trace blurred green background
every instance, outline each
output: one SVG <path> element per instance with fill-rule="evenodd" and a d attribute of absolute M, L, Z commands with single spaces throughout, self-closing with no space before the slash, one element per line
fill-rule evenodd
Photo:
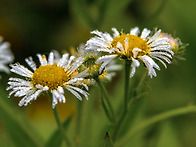
<path fill-rule="evenodd" d="M 37 53 L 48 54 L 51 50 L 55 49 L 60 51 L 67 50 L 71 47 L 77 47 L 81 42 L 85 43 L 90 37 L 90 31 L 97 29 L 104 32 L 111 32 L 111 28 L 115 27 L 119 30 L 123 29 L 125 33 L 129 31 L 131 27 L 139 26 L 141 30 L 145 27 L 149 29 L 156 27 L 161 28 L 163 31 L 178 37 L 185 43 L 189 44 L 186 51 L 185 57 L 186 61 L 180 61 L 176 64 L 170 64 L 166 70 L 161 64 L 161 71 L 157 71 L 158 77 L 148 80 L 148 86 L 150 86 L 150 93 L 145 99 L 142 104 L 142 112 L 138 112 L 138 116 L 145 117 L 149 117 L 168 110 L 191 104 L 195 104 L 196 84 L 196 62 L 195 58 L 196 52 L 196 28 L 196 12 L 195 8 L 196 4 L 196 0 L 190 0 L 186 1 L 182 0 L 96 0 L 31 0 L 0 0 L 0 35 L 4 37 L 4 40 L 10 42 L 12 51 L 15 56 L 15 62 L 19 62 L 23 64 L 26 57 L 31 56 L 35 58 Z M 37 101 L 33 101 L 32 104 L 25 107 L 19 108 L 17 104 L 20 98 L 11 97 L 11 99 L 6 98 L 7 93 L 5 90 L 9 76 L 2 73 L 3 78 L 1 81 L 1 96 L 3 100 L 2 105 L 5 103 L 7 108 L 3 109 L 0 114 L 0 146 L 15 146 L 12 135 L 9 133 L 15 130 L 11 128 L 12 123 L 8 124 L 9 119 L 5 120 L 8 111 L 3 112 L 10 109 L 10 115 L 22 115 L 25 119 L 24 123 L 28 122 L 34 129 L 35 133 L 40 134 L 40 140 L 46 141 L 50 136 L 52 132 L 57 128 L 52 113 L 50 103 L 47 96 L 40 96 Z M 135 146 L 156 147 L 196 147 L 196 114 L 191 114 L 175 117 L 155 125 L 142 136 L 142 142 L 136 139 L 141 138 L 141 134 L 133 140 L 131 144 Z M 76 106 L 78 102 L 72 95 L 66 94 L 67 100 L 67 104 L 58 104 L 58 107 L 62 121 L 70 115 L 74 116 L 71 124 L 75 124 Z M 95 123 L 94 127 L 96 130 L 96 122 L 98 125 L 100 120 L 105 119 L 104 114 L 99 102 L 90 99 L 89 101 L 82 101 L 87 105 L 92 104 L 96 106 L 93 114 L 86 116 L 85 112 L 89 110 L 84 109 L 82 114 L 85 118 L 92 117 Z M 117 91 L 119 95 L 123 92 L 121 88 L 123 84 L 121 74 L 117 73 L 119 78 L 114 78 L 113 84 L 108 84 L 108 89 L 111 94 Z M 136 79 L 141 74 L 139 69 L 136 73 Z M 83 125 L 83 131 L 85 132 L 90 128 L 86 129 Z M 69 132 L 76 131 L 69 129 Z M 104 136 L 104 133 L 99 136 Z"/>

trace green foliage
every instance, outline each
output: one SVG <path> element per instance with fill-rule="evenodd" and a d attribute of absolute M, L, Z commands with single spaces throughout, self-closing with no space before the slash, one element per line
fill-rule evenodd
<path fill-rule="evenodd" d="M 108 133 L 107 131 L 106 134 L 104 138 L 100 144 L 99 147 L 113 147 L 114 146 L 111 138 Z"/>
<path fill-rule="evenodd" d="M 57 146 L 57 147 L 61 146 L 62 142 L 62 137 L 59 129 L 55 130 L 54 132 L 46 143 L 45 146 L 46 147 Z M 68 128 L 72 119 L 72 116 L 71 116 L 67 118 L 62 125 L 63 125 L 64 131 L 67 131 Z"/>
<path fill-rule="evenodd" d="M 14 105 L 10 104 L 7 99 L 5 99 L 6 97 L 3 91 L 1 91 L 0 104 L 0 117 L 8 133 L 12 140 L 14 145 L 18 147 L 25 146 L 33 147 L 36 146 L 43 146 L 43 141 L 39 135 L 34 130 L 28 122 L 28 120 L 16 109 Z"/>
<path fill-rule="evenodd" d="M 195 113 L 195 106 L 184 106 L 188 103 L 195 104 L 195 93 L 196 73 L 195 66 L 196 42 L 195 44 L 196 32 L 195 28 L 196 22 L 194 10 L 196 2 L 192 0 L 190 2 L 173 0 L 169 1 L 143 0 L 75 0 L 65 1 L 61 0 L 53 1 L 48 0 L 40 1 L 8 1 L 1 1 L 0 12 L 0 35 L 4 36 L 12 45 L 12 49 L 15 55 L 16 61 L 22 61 L 29 56 L 33 56 L 37 53 L 47 52 L 52 49 L 68 49 L 71 45 L 78 46 L 80 42 L 85 42 L 89 37 L 89 32 L 94 29 L 99 29 L 109 32 L 111 27 L 115 27 L 123 29 L 127 32 L 134 26 L 145 27 L 152 29 L 155 25 L 173 34 L 175 30 L 182 41 L 190 43 L 188 51 L 185 56 L 181 57 L 185 50 L 180 50 L 176 54 L 174 60 L 187 58 L 185 62 L 178 61 L 179 66 L 174 65 L 169 65 L 167 71 L 162 67 L 157 77 L 150 80 L 146 76 L 142 76 L 143 71 L 139 68 L 137 73 L 130 81 L 128 109 L 118 133 L 115 143 L 112 138 L 116 121 L 119 119 L 124 108 L 123 100 L 124 86 L 123 72 L 119 72 L 112 82 L 103 84 L 109 95 L 109 103 L 104 97 L 104 93 L 99 93 L 97 84 L 94 88 L 90 87 L 90 93 L 88 101 L 83 100 L 81 105 L 80 114 L 81 118 L 77 118 L 75 110 L 76 103 L 71 96 L 66 97 L 67 103 L 75 106 L 72 113 L 69 107 L 59 111 L 62 116 L 70 116 L 64 121 L 63 126 L 72 143 L 76 146 L 86 147 L 97 146 L 110 147 L 114 146 L 137 147 L 147 147 L 153 145 L 159 147 L 180 147 L 182 146 L 195 147 L 196 145 L 194 130 L 196 129 L 195 124 L 196 119 L 194 114 L 188 119 L 192 121 L 192 124 L 183 115 L 191 113 Z M 4 90 L 7 86 L 7 79 L 5 75 L 2 75 L 1 84 L 0 109 L 0 134 L 6 134 L 4 139 L 0 139 L 0 146 L 6 145 L 9 146 L 44 146 L 44 141 L 46 147 L 51 146 L 63 146 L 61 135 L 58 130 L 53 130 L 56 126 L 53 121 L 53 117 L 49 113 L 46 100 L 42 96 L 30 106 L 22 108 L 17 107 L 15 103 L 10 103 L 11 99 L 7 99 L 7 94 Z M 187 124 L 191 131 L 179 128 L 178 124 Z M 176 115 L 182 115 L 179 122 L 167 118 L 178 116 Z M 181 130 L 180 134 L 177 134 L 177 130 Z M 47 134 L 42 130 L 48 130 Z M 67 115 L 70 111 L 71 115 Z"/>

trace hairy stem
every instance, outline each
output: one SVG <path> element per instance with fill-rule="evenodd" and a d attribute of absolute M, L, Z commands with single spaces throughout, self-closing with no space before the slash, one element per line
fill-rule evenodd
<path fill-rule="evenodd" d="M 103 100 L 102 98 L 102 102 L 103 106 L 104 107 L 106 108 L 103 110 L 105 110 L 105 111 L 106 115 L 110 115 L 108 116 L 111 122 L 112 120 L 112 123 L 115 123 L 115 117 L 113 108 L 111 103 L 109 99 L 109 97 L 105 88 L 103 84 L 98 77 L 96 78 L 95 79 L 100 88 L 101 96 L 101 97 L 105 99 Z M 108 113 L 107 110 L 106 110 L 105 109 L 106 109 L 107 109 L 104 105 L 105 105 L 108 104 L 107 105 L 109 110 L 109 114 L 106 113 Z M 105 102 L 107 103 L 105 104 L 104 100 L 107 101 Z"/>
<path fill-rule="evenodd" d="M 130 72 L 130 68 L 131 62 L 129 60 L 125 60 L 125 80 L 124 95 L 124 104 L 123 108 L 124 108 L 123 112 L 116 125 L 114 131 L 113 137 L 113 141 L 115 141 L 118 134 L 121 126 L 124 120 L 128 110 L 129 94 L 129 86 Z"/>
<path fill-rule="evenodd" d="M 61 133 L 62 137 L 67 145 L 67 146 L 71 147 L 72 146 L 70 141 L 66 134 L 65 133 L 64 129 L 60 121 L 57 109 L 56 110 L 56 106 L 53 110 L 53 112 L 56 122 Z M 49 93 L 49 97 L 52 104 L 52 98 L 53 100 L 51 93 Z"/>

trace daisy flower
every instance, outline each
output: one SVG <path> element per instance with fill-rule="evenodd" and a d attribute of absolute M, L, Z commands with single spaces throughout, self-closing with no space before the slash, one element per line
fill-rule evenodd
<path fill-rule="evenodd" d="M 10 48 L 10 44 L 7 42 L 3 42 L 3 39 L 0 35 L 0 71 L 3 71 L 9 73 L 9 69 L 6 64 L 8 64 L 12 62 L 13 62 L 14 58 L 14 57 L 11 52 L 9 48 Z"/>
<path fill-rule="evenodd" d="M 80 100 L 82 100 L 81 95 L 84 95 L 88 100 L 88 93 L 85 91 L 88 90 L 87 85 L 83 83 L 83 74 L 76 72 L 77 68 L 83 63 L 83 58 L 76 58 L 73 56 L 69 57 L 68 53 L 64 54 L 59 60 L 55 60 L 55 54 L 51 51 L 48 58 L 48 62 L 45 55 L 37 54 L 39 61 L 41 65 L 37 68 L 36 64 L 31 57 L 30 57 L 25 60 L 27 64 L 31 67 L 32 71 L 23 66 L 18 63 L 13 64 L 10 71 L 19 75 L 25 77 L 25 79 L 15 78 L 10 78 L 8 82 L 9 87 L 6 89 L 11 91 L 9 95 L 10 97 L 13 93 L 15 97 L 24 97 L 19 101 L 19 106 L 25 106 L 33 100 L 36 100 L 41 93 L 45 91 L 50 91 L 53 97 L 52 104 L 53 109 L 58 102 L 65 103 L 66 100 L 64 94 L 64 88 L 68 90 Z M 78 86 L 86 88 L 84 90 L 78 87 Z"/>
<path fill-rule="evenodd" d="M 132 61 L 131 67 L 132 67 L 131 73 L 130 76 L 131 77 L 135 74 L 136 68 L 140 66 L 139 58 L 143 63 L 144 63 L 148 70 L 148 74 L 151 78 L 156 75 L 156 73 L 155 69 L 160 70 L 160 68 L 157 63 L 153 60 L 153 58 L 161 62 L 165 67 L 166 69 L 166 63 L 171 63 L 172 55 L 173 57 L 174 53 L 171 49 L 171 43 L 170 43 L 168 38 L 166 37 L 157 37 L 160 35 L 161 31 L 160 29 L 153 34 L 155 35 L 150 35 L 151 31 L 145 28 L 143 30 L 140 36 L 139 35 L 140 31 L 138 27 L 137 27 L 130 29 L 130 33 L 126 34 L 122 33 L 123 32 L 118 32 L 116 28 L 112 28 L 113 33 L 114 32 L 112 37 L 109 33 L 103 33 L 99 31 L 95 30 L 90 33 L 94 34 L 98 36 L 93 37 L 87 41 L 86 45 L 86 49 L 88 50 L 92 50 L 100 52 L 104 52 L 108 54 L 99 58 L 96 62 L 97 63 L 102 63 L 103 61 L 102 68 L 108 64 L 110 62 L 116 58 L 119 57 L 122 59 L 124 59 Z"/>

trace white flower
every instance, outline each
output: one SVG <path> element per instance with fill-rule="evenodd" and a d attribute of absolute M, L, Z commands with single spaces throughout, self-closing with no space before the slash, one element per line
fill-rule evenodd
<path fill-rule="evenodd" d="M 3 71 L 8 73 L 9 71 L 9 69 L 6 64 L 8 64 L 12 62 L 13 62 L 14 58 L 14 57 L 11 52 L 9 48 L 10 48 L 10 44 L 7 42 L 3 42 L 3 38 L 1 37 L 0 37 L 0 71 Z"/>
<path fill-rule="evenodd" d="M 59 61 L 55 60 L 55 56 L 52 51 L 49 55 L 47 62 L 46 56 L 38 54 L 37 55 L 41 64 L 37 69 L 36 64 L 31 57 L 25 59 L 26 63 L 32 68 L 33 72 L 22 65 L 17 63 L 13 64 L 10 71 L 19 75 L 25 77 L 25 79 L 15 78 L 10 78 L 8 82 L 9 87 L 6 89 L 11 91 L 9 95 L 10 97 L 13 93 L 15 97 L 23 97 L 19 103 L 19 106 L 26 106 L 32 100 L 36 100 L 39 95 L 44 91 L 50 91 L 53 97 L 52 106 L 54 108 L 58 102 L 65 103 L 66 100 L 64 94 L 64 88 L 71 92 L 73 94 L 80 100 L 82 100 L 81 95 L 84 95 L 88 100 L 88 93 L 85 91 L 88 90 L 87 85 L 83 83 L 83 74 L 76 71 L 79 66 L 83 63 L 83 58 L 76 58 L 73 56 L 69 56 L 66 52 Z M 76 86 L 84 87 L 86 90 L 81 89 Z"/>
<path fill-rule="evenodd" d="M 108 54 L 99 58 L 95 63 L 99 63 L 103 62 L 103 64 L 102 68 L 116 58 L 119 57 L 123 59 L 130 60 L 132 61 L 132 66 L 131 64 L 132 70 L 130 76 L 131 77 L 135 74 L 136 68 L 140 66 L 140 62 L 137 60 L 139 59 L 144 63 L 148 70 L 148 73 L 151 78 L 156 75 L 155 68 L 159 70 L 160 70 L 159 66 L 158 65 L 152 58 L 153 58 L 161 62 L 165 67 L 166 68 L 167 67 L 165 63 L 171 63 L 172 55 L 173 57 L 174 53 L 171 49 L 171 45 L 168 38 L 166 37 L 159 37 L 161 30 L 156 31 L 154 35 L 150 36 L 151 31 L 145 28 L 142 32 L 140 36 L 138 36 L 140 31 L 138 27 L 136 27 L 131 29 L 129 34 L 123 34 L 122 32 L 120 33 L 115 29 L 117 28 L 112 28 L 113 32 L 114 32 L 113 36 L 107 33 L 103 33 L 96 30 L 90 33 L 94 34 L 98 36 L 93 37 L 87 41 L 86 45 L 86 49 L 100 52 L 104 52 Z"/>

